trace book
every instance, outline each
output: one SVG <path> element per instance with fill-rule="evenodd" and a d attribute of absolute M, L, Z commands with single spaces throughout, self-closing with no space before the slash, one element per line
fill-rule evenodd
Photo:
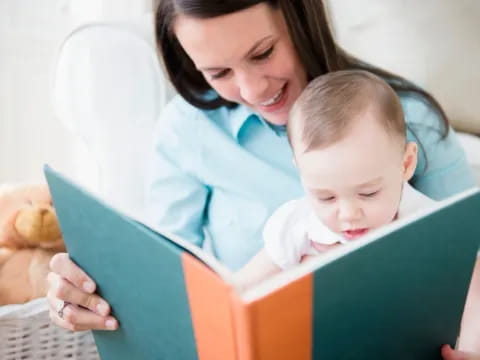
<path fill-rule="evenodd" d="M 111 304 L 113 315 L 119 320 L 120 328 L 115 331 L 94 331 L 94 337 L 102 360 L 162 359 L 240 360 L 381 359 L 440 359 L 440 346 L 445 343 L 454 345 L 459 332 L 461 317 L 480 241 L 480 190 L 473 189 L 446 200 L 409 218 L 396 221 L 373 233 L 268 279 L 242 292 L 235 285 L 231 272 L 205 251 L 174 235 L 139 221 L 132 215 L 112 207 L 47 166 L 45 172 L 69 254 L 97 283 L 98 293 Z"/>

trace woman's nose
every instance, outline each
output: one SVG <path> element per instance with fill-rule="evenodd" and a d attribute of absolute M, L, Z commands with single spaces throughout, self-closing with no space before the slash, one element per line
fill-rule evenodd
<path fill-rule="evenodd" d="M 265 77 L 260 74 L 248 73 L 238 75 L 237 85 L 239 88 L 240 94 L 243 100 L 249 104 L 256 105 L 268 100 L 267 96 L 269 96 L 267 93 L 268 85 L 268 81 Z"/>

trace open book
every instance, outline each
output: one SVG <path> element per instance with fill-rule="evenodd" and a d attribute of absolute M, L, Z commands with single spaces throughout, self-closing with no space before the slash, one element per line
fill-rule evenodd
<path fill-rule="evenodd" d="M 338 248 L 290 270 L 281 273 L 245 291 L 238 291 L 232 281 L 232 273 L 209 254 L 178 237 L 142 223 L 101 201 L 46 166 L 45 172 L 70 256 L 97 282 L 99 293 L 112 305 L 113 315 L 120 321 L 120 329 L 114 332 L 96 331 L 94 335 L 102 360 L 200 359 L 213 360 L 402 359 L 417 360 L 440 359 L 440 346 L 445 343 L 455 344 L 465 300 L 480 240 L 480 191 L 471 190 L 440 203 L 434 208 L 421 212 L 413 218 L 400 220 L 358 240 Z"/>

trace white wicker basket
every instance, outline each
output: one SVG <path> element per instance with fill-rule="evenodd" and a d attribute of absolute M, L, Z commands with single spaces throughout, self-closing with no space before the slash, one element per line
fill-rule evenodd
<path fill-rule="evenodd" d="M 58 360 L 62 359 L 81 360 L 100 360 L 91 332 L 73 332 L 62 329 L 50 322 L 47 303 L 45 298 L 41 298 L 22 305 L 8 305 L 0 307 L 0 360 Z"/>

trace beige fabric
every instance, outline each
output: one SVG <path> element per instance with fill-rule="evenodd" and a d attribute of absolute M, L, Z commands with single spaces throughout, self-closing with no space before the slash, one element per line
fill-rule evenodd
<path fill-rule="evenodd" d="M 480 4 L 479 0 L 387 0 L 371 0 L 367 1 L 349 0 L 328 0 L 333 29 L 340 45 L 358 57 L 408 78 L 430 91 L 439 101 L 445 109 L 454 127 L 459 130 L 480 134 Z"/>

